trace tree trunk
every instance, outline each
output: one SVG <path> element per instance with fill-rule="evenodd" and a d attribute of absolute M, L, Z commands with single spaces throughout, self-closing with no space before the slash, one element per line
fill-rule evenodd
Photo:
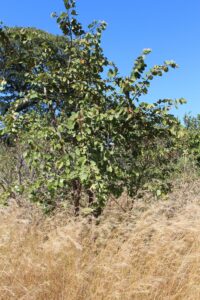
<path fill-rule="evenodd" d="M 89 207 L 94 201 L 94 194 L 91 190 L 87 190 L 88 199 Z"/>
<path fill-rule="evenodd" d="M 78 216 L 79 215 L 80 207 L 81 191 L 81 184 L 79 180 L 74 180 L 73 185 L 73 192 L 74 208 L 74 212 L 75 216 Z"/>

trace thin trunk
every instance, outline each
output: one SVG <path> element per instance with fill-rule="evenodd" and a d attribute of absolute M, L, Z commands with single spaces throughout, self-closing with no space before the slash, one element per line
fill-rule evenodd
<path fill-rule="evenodd" d="M 75 216 L 78 216 L 79 215 L 80 207 L 81 191 L 81 184 L 79 180 L 74 180 L 73 185 L 73 192 L 74 208 L 74 212 Z"/>
<path fill-rule="evenodd" d="M 87 190 L 88 199 L 89 207 L 94 201 L 94 194 L 91 190 Z"/>
<path fill-rule="evenodd" d="M 18 173 L 18 178 L 19 184 L 21 187 L 22 184 L 22 180 L 23 182 L 22 178 L 22 174 L 23 164 L 24 163 L 23 158 L 21 155 L 19 158 L 18 171 L 17 169 Z"/>

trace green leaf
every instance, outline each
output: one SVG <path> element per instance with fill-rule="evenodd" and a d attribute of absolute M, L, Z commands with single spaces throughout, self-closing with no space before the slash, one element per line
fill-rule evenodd
<path fill-rule="evenodd" d="M 162 194 L 161 190 L 157 190 L 156 193 L 157 197 L 161 196 Z"/>
<path fill-rule="evenodd" d="M 76 16 L 78 15 L 76 11 L 77 10 L 72 10 L 71 13 L 71 15 Z"/>
<path fill-rule="evenodd" d="M 146 49 L 143 49 L 143 54 L 147 55 L 148 54 L 152 52 L 152 49 L 148 48 L 144 48 Z"/>
<path fill-rule="evenodd" d="M 112 165 L 108 166 L 107 170 L 109 170 L 107 171 L 111 173 L 113 170 L 112 166 L 110 166 Z"/>

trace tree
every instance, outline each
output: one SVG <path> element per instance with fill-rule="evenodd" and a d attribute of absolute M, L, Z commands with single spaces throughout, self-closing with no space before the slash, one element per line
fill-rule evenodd
<path fill-rule="evenodd" d="M 15 108 L 16 112 L 22 112 L 34 108 L 38 100 L 34 97 L 27 99 L 26 95 L 30 90 L 35 93 L 39 93 L 45 97 L 45 91 L 44 86 L 33 86 L 31 80 L 28 80 L 26 76 L 31 75 L 33 79 L 39 74 L 48 74 L 56 64 L 65 65 L 67 64 L 67 54 L 64 52 L 67 41 L 65 37 L 61 36 L 56 36 L 34 28 L 26 28 L 16 27 L 12 28 L 4 27 L 0 27 L 0 80 L 1 84 L 0 105 L 0 110 L 1 114 L 5 114 L 8 110 L 10 106 L 16 103 L 16 107 Z M 48 55 L 43 52 L 47 47 L 48 49 Z M 54 92 L 59 92 L 55 90 Z"/>
<path fill-rule="evenodd" d="M 64 0 L 66 11 L 59 16 L 54 15 L 63 33 L 63 38 L 68 41 L 65 45 L 65 61 L 62 65 L 57 59 L 52 59 L 52 44 L 47 42 L 39 45 L 41 57 L 38 61 L 36 55 L 34 67 L 37 71 L 33 73 L 32 68 L 28 68 L 24 77 L 26 87 L 22 97 L 18 97 L 10 103 L 9 109 L 2 119 L 5 125 L 3 132 L 12 133 L 19 142 L 25 144 L 25 155 L 30 167 L 34 169 L 37 175 L 29 188 L 30 194 L 44 205 L 47 209 L 55 207 L 58 200 L 69 199 L 71 194 L 76 215 L 79 211 L 81 196 L 88 195 L 87 203 L 98 216 L 110 195 L 117 197 L 125 190 L 131 195 L 151 180 L 163 180 L 163 172 L 158 172 L 166 161 L 166 154 L 174 144 L 174 138 L 179 129 L 179 123 L 175 117 L 168 112 L 174 103 L 184 103 L 183 99 L 174 101 L 170 99 L 159 100 L 152 104 L 141 102 L 140 97 L 148 92 L 151 80 L 156 76 L 161 76 L 168 71 L 169 67 L 176 68 L 175 62 L 167 61 L 162 65 L 156 65 L 146 73 L 145 57 L 152 51 L 146 48 L 136 60 L 131 73 L 125 77 L 120 76 L 118 68 L 104 56 L 101 46 L 102 33 L 106 27 L 106 22 L 94 22 L 88 26 L 88 31 L 85 31 L 77 19 L 75 0 Z M 33 103 L 34 100 L 34 109 L 23 110 L 23 114 L 18 108 L 23 107 L 25 103 Z M 40 61 L 49 63 L 47 67 L 40 67 Z M 26 37 L 23 42 L 27 44 L 30 38 Z M 141 160 L 146 163 L 148 157 L 148 164 L 140 164 Z M 35 37 L 40 34 L 35 30 Z M 157 152 L 152 155 L 156 146 Z M 106 69 L 108 74 L 104 76 Z"/>

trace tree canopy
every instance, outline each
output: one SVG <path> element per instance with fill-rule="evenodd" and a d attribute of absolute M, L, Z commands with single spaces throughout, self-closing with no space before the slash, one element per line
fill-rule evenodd
<path fill-rule="evenodd" d="M 31 90 L 36 93 L 45 94 L 44 86 L 33 86 L 31 81 L 26 77 L 31 75 L 33 80 L 35 78 L 40 74 L 51 74 L 57 63 L 64 67 L 67 63 L 67 54 L 65 51 L 67 40 L 64 36 L 55 36 L 35 28 L 29 28 L 13 27 L 15 28 L 2 27 L 0 30 L 0 80 L 1 84 L 0 107 L 1 114 L 5 114 L 8 110 L 12 103 L 19 102 L 16 105 L 16 111 L 18 112 L 33 108 L 38 101 L 35 99 L 26 98 L 27 93 Z M 42 51 L 48 48 L 48 55 Z"/>

